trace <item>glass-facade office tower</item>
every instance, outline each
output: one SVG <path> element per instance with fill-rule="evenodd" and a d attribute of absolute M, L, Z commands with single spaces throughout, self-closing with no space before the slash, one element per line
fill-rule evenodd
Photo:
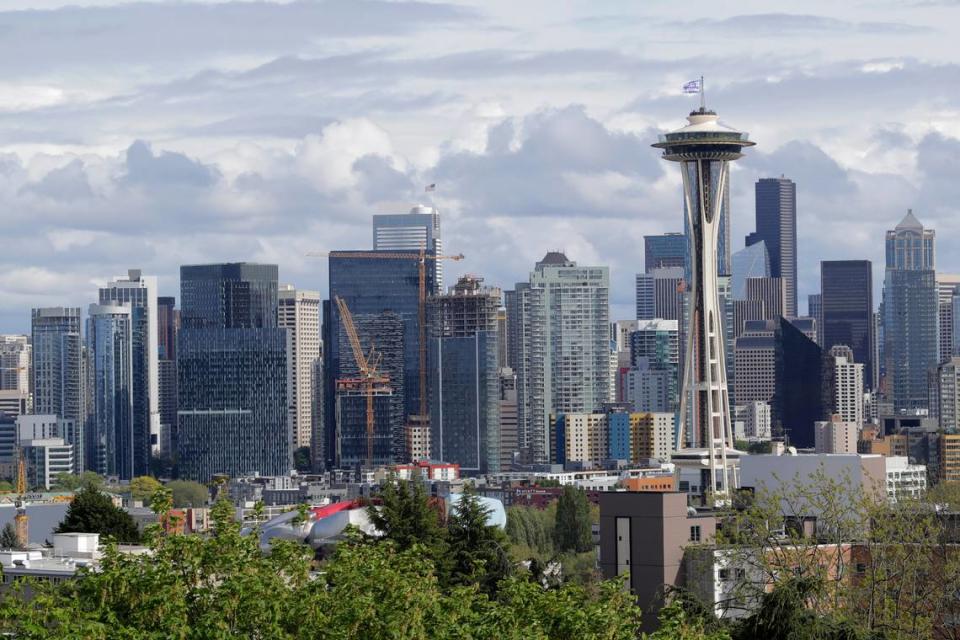
<path fill-rule="evenodd" d="M 128 304 L 131 313 L 133 349 L 133 370 L 132 387 L 133 409 L 133 441 L 132 446 L 135 476 L 148 474 L 150 470 L 150 459 L 160 454 L 161 427 L 159 397 L 159 357 L 158 336 L 157 280 L 156 276 L 144 276 L 138 269 L 130 269 L 126 278 L 118 277 L 99 290 L 99 305 L 113 305 Z"/>
<path fill-rule="evenodd" d="M 644 249 L 645 273 L 651 273 L 654 269 L 668 267 L 686 268 L 687 240 L 683 233 L 673 232 L 660 235 L 644 235 Z"/>
<path fill-rule="evenodd" d="M 681 431 L 692 445 L 708 449 L 709 474 L 704 487 L 721 500 L 725 499 L 731 486 L 737 487 L 736 477 L 727 463 L 727 450 L 734 445 L 727 382 L 726 360 L 727 334 L 724 329 L 726 310 L 720 303 L 718 276 L 729 274 L 729 258 L 726 272 L 722 268 L 724 250 L 729 257 L 729 224 L 722 224 L 725 212 L 729 212 L 728 199 L 729 162 L 741 158 L 743 148 L 754 144 L 747 135 L 720 123 L 717 114 L 702 107 L 688 116 L 688 126 L 662 136 L 654 146 L 663 150 L 663 159 L 681 163 L 684 191 L 684 209 L 690 247 L 690 301 L 687 321 L 684 378 L 680 415 L 688 427 Z M 689 397 L 692 402 L 689 413 L 685 410 Z"/>
<path fill-rule="evenodd" d="M 609 271 L 607 267 L 578 266 L 561 253 L 549 252 L 535 267 L 528 282 L 516 284 L 518 322 L 521 329 L 517 357 L 518 417 L 520 428 L 520 445 L 531 462 L 539 464 L 549 462 L 550 451 L 549 416 L 570 413 L 590 413 L 601 408 L 610 399 Z"/>
<path fill-rule="evenodd" d="M 422 248 L 436 255 L 442 254 L 442 243 L 439 212 L 431 207 L 419 205 L 406 214 L 377 214 L 373 216 L 373 244 L 374 250 L 418 251 Z M 438 260 L 432 262 L 437 291 L 443 291 L 443 278 L 442 261 Z"/>
<path fill-rule="evenodd" d="M 637 329 L 629 333 L 630 370 L 627 376 L 626 400 L 630 403 L 633 410 L 643 412 L 663 412 L 676 413 L 678 409 L 679 395 L 679 323 L 675 320 L 655 319 L 637 322 Z"/>
<path fill-rule="evenodd" d="M 750 246 L 761 240 L 765 243 L 770 261 L 771 276 L 783 278 L 786 291 L 786 309 L 788 317 L 797 317 L 797 241 L 796 218 L 796 185 L 792 180 L 783 178 L 762 178 L 755 184 L 756 210 L 756 231 L 747 236 L 746 244 Z"/>
<path fill-rule="evenodd" d="M 172 457 L 176 450 L 177 404 L 176 340 L 180 325 L 180 316 L 175 297 L 157 297 L 158 361 L 160 427 L 160 457 Z"/>
<path fill-rule="evenodd" d="M 276 265 L 241 263 L 181 266 L 181 327 L 177 338 L 178 406 L 177 452 L 180 477 L 207 482 L 215 473 L 238 477 L 258 473 L 262 475 L 285 475 L 291 467 L 289 412 L 288 332 L 277 326 L 278 300 L 278 269 Z"/>
<path fill-rule="evenodd" d="M 864 385 L 869 388 L 874 380 L 874 369 L 879 363 L 875 362 L 874 353 L 875 340 L 872 295 L 873 287 L 871 262 L 866 260 L 821 261 L 820 315 L 823 321 L 817 335 L 822 336 L 821 347 L 826 351 L 837 345 L 847 345 L 852 351 L 855 362 L 864 364 Z"/>
<path fill-rule="evenodd" d="M 129 303 L 90 305 L 87 323 L 87 346 L 92 359 L 92 412 L 88 430 L 88 454 L 91 458 L 93 470 L 102 475 L 117 476 L 122 480 L 127 480 L 146 472 L 141 472 L 144 456 L 138 448 L 144 444 L 136 432 L 135 365 L 139 363 L 136 354 L 134 332 L 137 323 Z"/>
<path fill-rule="evenodd" d="M 461 470 L 470 473 L 491 473 L 500 471 L 500 373 L 497 365 L 498 341 L 497 318 L 501 295 L 499 288 L 482 287 L 482 279 L 464 275 L 448 293 L 430 299 L 430 361 L 431 454 L 434 459 L 460 465 Z"/>
<path fill-rule="evenodd" d="M 410 259 L 370 257 L 372 252 L 335 251 L 329 255 L 329 300 L 324 302 L 323 319 L 324 398 L 334 400 L 337 379 L 355 377 L 357 369 L 337 307 L 332 301 L 337 297 L 342 298 L 353 316 L 361 342 L 367 350 L 371 344 L 385 357 L 380 369 L 390 377 L 393 396 L 391 403 L 392 457 L 394 462 L 403 461 L 406 449 L 404 427 L 405 417 L 419 413 L 419 283 L 418 254 L 410 251 Z M 335 402 L 329 400 L 325 405 L 325 456 L 328 465 L 336 465 L 337 431 Z M 425 292 L 428 297 L 437 293 L 433 269 L 425 270 Z M 343 425 L 343 433 L 349 433 L 360 426 Z M 379 253 L 395 254 L 394 250 Z"/>
<path fill-rule="evenodd" d="M 55 415 L 59 417 L 80 422 L 86 419 L 86 403 L 84 393 L 83 352 L 80 308 L 33 308 L 31 322 L 33 411 L 38 414 Z"/>
<path fill-rule="evenodd" d="M 313 400 L 312 395 L 314 370 L 317 361 L 320 357 L 320 292 L 305 290 L 299 290 L 290 285 L 283 285 L 279 291 L 279 327 L 287 329 L 290 335 L 290 349 L 289 360 L 292 372 L 292 383 L 290 398 L 292 415 L 293 443 L 294 448 L 310 447 L 313 437 Z"/>
<path fill-rule="evenodd" d="M 734 300 L 747 300 L 747 278 L 771 278 L 770 261 L 765 242 L 761 240 L 748 246 L 732 255 L 731 296 Z"/>
<path fill-rule="evenodd" d="M 892 402 L 894 413 L 911 412 L 929 408 L 928 381 L 929 372 L 936 368 L 939 354 L 938 337 L 939 303 L 935 273 L 934 230 L 926 229 L 909 210 L 902 221 L 886 234 L 886 268 L 883 298 L 884 326 L 885 388 L 887 400 Z"/>

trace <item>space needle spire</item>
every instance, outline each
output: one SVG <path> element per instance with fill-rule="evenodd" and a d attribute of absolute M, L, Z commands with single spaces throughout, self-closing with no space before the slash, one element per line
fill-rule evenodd
<path fill-rule="evenodd" d="M 701 107 L 689 114 L 687 126 L 662 135 L 653 146 L 662 150 L 663 159 L 681 164 L 690 252 L 689 295 L 690 303 L 686 329 L 685 367 L 680 406 L 681 427 L 677 448 L 682 448 L 684 440 L 699 448 L 706 459 L 702 472 L 704 493 L 710 492 L 717 502 L 728 501 L 731 490 L 739 486 L 735 470 L 727 457 L 734 444 L 726 374 L 723 322 L 724 316 L 718 293 L 717 255 L 722 203 L 729 179 L 729 163 L 741 157 L 743 148 L 755 145 L 746 134 L 720 123 L 716 113 L 706 108 L 703 97 L 703 78 L 684 84 L 684 93 L 700 93 Z"/>

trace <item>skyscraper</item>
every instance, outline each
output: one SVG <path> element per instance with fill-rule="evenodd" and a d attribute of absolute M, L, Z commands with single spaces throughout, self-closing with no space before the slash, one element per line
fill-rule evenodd
<path fill-rule="evenodd" d="M 825 356 L 825 378 L 824 382 L 826 403 L 825 412 L 829 415 L 839 415 L 841 420 L 861 426 L 865 423 L 864 402 L 863 364 L 855 362 L 852 350 L 844 345 L 834 345 Z"/>
<path fill-rule="evenodd" d="M 686 268 L 687 240 L 683 233 L 677 232 L 672 232 L 659 235 L 644 235 L 644 249 L 645 273 L 650 273 L 655 269 L 667 267 L 675 267 Z"/>
<path fill-rule="evenodd" d="M 631 404 L 634 411 L 670 412 L 674 413 L 678 410 L 679 396 L 679 340 L 678 321 L 672 320 L 657 319 L 639 322 L 636 330 L 630 333 L 630 363 L 631 369 L 628 374 L 626 400 Z"/>
<path fill-rule="evenodd" d="M 875 341 L 872 294 L 873 287 L 871 262 L 866 260 L 821 261 L 821 293 L 822 337 L 821 348 L 827 350 L 836 345 L 846 345 L 853 351 L 854 361 L 864 365 L 864 376 L 865 388 L 873 385 L 875 367 L 874 350 Z"/>
<path fill-rule="evenodd" d="M 177 387 L 176 342 L 180 324 L 180 314 L 176 307 L 175 297 L 157 297 L 158 350 L 159 354 L 158 367 L 160 427 L 160 454 L 162 458 L 171 458 L 176 451 L 177 407 Z"/>
<path fill-rule="evenodd" d="M 822 295 L 819 293 L 808 295 L 808 306 L 807 315 L 815 320 L 817 331 L 817 343 L 823 345 L 823 322 Z"/>
<path fill-rule="evenodd" d="M 93 408 L 88 434 L 88 454 L 92 462 L 91 468 L 102 475 L 117 476 L 123 481 L 147 472 L 141 470 L 147 451 L 146 444 L 137 433 L 138 424 L 135 414 L 137 403 L 134 384 L 136 364 L 143 364 L 136 356 L 134 328 L 137 323 L 129 302 L 116 304 L 90 304 L 87 325 L 87 345 L 92 358 L 92 384 Z"/>
<path fill-rule="evenodd" d="M 708 449 L 709 475 L 704 486 L 722 501 L 732 486 L 736 487 L 736 478 L 730 475 L 726 457 L 727 448 L 732 447 L 733 437 L 726 377 L 726 336 L 723 326 L 725 311 L 720 305 L 718 290 L 718 275 L 729 275 L 718 263 L 724 252 L 729 256 L 729 242 L 723 236 L 729 233 L 729 224 L 723 225 L 724 211 L 729 212 L 728 197 L 729 162 L 741 157 L 742 148 L 754 145 L 747 135 L 720 124 L 717 114 L 702 107 L 688 116 L 688 126 L 662 136 L 654 146 L 663 149 L 663 159 L 681 163 L 684 186 L 686 221 L 690 244 L 690 300 L 685 361 L 691 364 L 685 371 L 680 414 L 685 421 L 691 415 L 692 421 L 683 432 L 688 441 Z M 693 404 L 688 415 L 685 406 L 689 391 Z"/>
<path fill-rule="evenodd" d="M 159 363 L 157 301 L 157 278 L 153 276 L 144 276 L 139 269 L 130 269 L 126 278 L 119 276 L 99 290 L 99 304 L 111 306 L 125 304 L 129 305 L 132 334 L 132 379 L 133 419 L 132 434 L 133 475 L 144 475 L 150 472 L 150 458 L 160 454 L 161 428 L 159 398 Z"/>
<path fill-rule="evenodd" d="M 762 178 L 755 184 L 756 212 L 756 231 L 747 236 L 746 244 L 750 246 L 761 240 L 765 243 L 770 261 L 771 276 L 783 278 L 786 292 L 786 316 L 797 317 L 797 238 L 796 215 L 796 186 L 794 182 L 781 176 L 780 178 Z"/>
<path fill-rule="evenodd" d="M 31 370 L 34 399 L 33 406 L 34 413 L 52 415 L 79 422 L 86 419 L 86 407 L 83 368 L 83 355 L 80 308 L 51 307 L 33 309 L 31 330 L 32 360 Z"/>
<path fill-rule="evenodd" d="M 669 267 L 656 267 L 643 274 L 636 274 L 636 314 L 638 320 L 662 319 L 681 320 L 683 316 L 685 283 L 684 276 L 684 268 L 675 266 Z"/>
<path fill-rule="evenodd" d="M 755 300 L 761 302 L 762 314 L 762 319 L 774 319 L 787 316 L 786 309 L 786 291 L 784 279 L 777 277 L 766 277 L 762 278 L 747 278 L 745 284 L 745 300 Z"/>
<path fill-rule="evenodd" d="M 498 341 L 497 316 L 501 298 L 501 290 L 482 286 L 482 280 L 473 276 L 463 276 L 449 292 L 432 297 L 429 304 L 430 329 L 429 340 L 430 365 L 431 453 L 434 459 L 459 464 L 462 472 L 487 473 L 499 471 L 501 458 L 500 427 L 500 374 L 497 365 Z"/>
<path fill-rule="evenodd" d="M 373 216 L 373 250 L 417 251 L 422 248 L 435 255 L 442 255 L 442 243 L 439 212 L 433 207 L 420 205 L 413 207 L 408 214 L 378 214 Z M 443 291 L 443 278 L 442 261 L 433 261 L 434 279 L 437 291 Z"/>
<path fill-rule="evenodd" d="M 313 421 L 312 404 L 313 375 L 316 361 L 320 358 L 320 293 L 315 291 L 299 290 L 290 285 L 282 285 L 279 290 L 278 311 L 278 327 L 287 329 L 290 339 L 290 350 L 288 354 L 288 361 L 291 368 L 292 380 L 289 397 L 292 416 L 292 439 L 294 448 L 311 447 Z"/>
<path fill-rule="evenodd" d="M 518 315 L 521 331 L 518 359 L 518 416 L 520 427 L 520 445 L 533 463 L 547 463 L 550 455 L 549 432 L 550 415 L 592 412 L 608 401 L 610 392 L 609 272 L 607 267 L 578 266 L 560 252 L 549 252 L 535 267 L 528 283 L 518 283 L 516 287 Z"/>
<path fill-rule="evenodd" d="M 951 274 L 937 273 L 936 278 L 938 293 L 938 305 L 939 313 L 938 328 L 939 342 L 938 363 L 949 361 L 956 351 L 958 334 L 953 330 L 956 324 L 955 309 L 960 303 L 960 276 Z"/>
<path fill-rule="evenodd" d="M 30 377 L 31 345 L 28 335 L 0 335 L 0 391 L 21 391 L 29 394 L 30 386 Z"/>
<path fill-rule="evenodd" d="M 746 299 L 746 282 L 748 278 L 765 278 L 771 276 L 769 255 L 766 248 L 766 244 L 762 239 L 757 242 L 748 246 L 732 255 L 731 295 L 734 300 L 741 300 Z"/>
<path fill-rule="evenodd" d="M 336 304 L 331 303 L 338 297 L 343 299 L 354 318 L 360 339 L 366 350 L 372 345 L 384 356 L 381 371 L 389 377 L 392 390 L 390 405 L 392 440 L 390 460 L 401 463 L 406 457 L 405 421 L 408 416 L 418 415 L 420 394 L 419 373 L 419 273 L 417 253 L 410 251 L 410 259 L 373 257 L 377 252 L 335 251 L 329 255 L 329 301 L 324 303 L 323 344 L 325 399 L 325 445 L 327 464 L 335 465 L 336 447 L 335 396 L 337 380 L 355 375 L 357 369 Z M 427 269 L 425 273 L 425 292 L 428 297 L 437 293 L 433 270 Z M 343 427 L 345 434 L 354 427 Z"/>
<path fill-rule="evenodd" d="M 887 379 L 887 399 L 892 402 L 894 413 L 900 413 L 929 408 L 928 375 L 937 365 L 939 352 L 938 339 L 939 303 L 935 274 L 934 243 L 934 231 L 924 227 L 909 210 L 897 227 L 887 232 L 886 243 L 887 262 L 884 286 L 883 310 L 885 371 Z"/>
<path fill-rule="evenodd" d="M 177 441 L 179 474 L 185 478 L 206 482 L 214 474 L 222 473 L 235 477 L 258 473 L 262 475 L 283 475 L 289 471 L 291 464 L 288 400 L 289 393 L 288 344 L 287 330 L 277 327 L 278 307 L 278 269 L 276 265 L 241 263 L 182 266 L 180 272 L 182 325 L 177 342 L 178 386 L 178 422 Z"/>

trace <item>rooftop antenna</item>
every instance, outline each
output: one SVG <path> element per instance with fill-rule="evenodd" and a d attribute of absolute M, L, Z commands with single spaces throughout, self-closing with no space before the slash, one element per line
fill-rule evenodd
<path fill-rule="evenodd" d="M 700 109 L 701 113 L 706 111 L 705 102 L 705 96 L 704 77 L 705 76 L 701 75 L 700 80 Z"/>

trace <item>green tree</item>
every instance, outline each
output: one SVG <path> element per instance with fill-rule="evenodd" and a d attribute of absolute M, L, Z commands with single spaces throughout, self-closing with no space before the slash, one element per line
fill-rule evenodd
<path fill-rule="evenodd" d="M 91 488 L 95 490 L 103 490 L 105 485 L 103 477 L 92 471 L 86 471 L 79 475 L 70 474 L 65 472 L 58 473 L 55 477 L 53 487 L 54 490 L 63 491 L 76 491 L 83 488 Z"/>
<path fill-rule="evenodd" d="M 13 524 L 8 522 L 4 526 L 0 534 L 0 549 L 15 549 L 19 547 L 19 542 L 17 539 L 16 531 Z"/>
<path fill-rule="evenodd" d="M 14 490 L 14 486 L 11 482 L 4 480 L 0 480 L 0 492 L 10 492 Z"/>
<path fill-rule="evenodd" d="M 592 525 L 590 505 L 585 493 L 582 489 L 567 485 L 557 502 L 554 541 L 557 550 L 563 552 L 585 552 L 593 549 L 592 536 Z"/>
<path fill-rule="evenodd" d="M 311 456 L 311 452 L 310 447 L 301 447 L 294 450 L 293 457 L 294 468 L 300 473 L 308 473 L 312 471 Z"/>
<path fill-rule="evenodd" d="M 151 476 L 140 476 L 133 478 L 130 482 L 130 486 L 131 496 L 134 500 L 138 500 L 143 502 L 147 502 L 152 498 L 156 491 L 162 486 L 161 483 Z"/>
<path fill-rule="evenodd" d="M 313 580 L 310 573 L 312 554 L 307 546 L 291 541 L 276 541 L 268 553 L 261 553 L 258 535 L 240 535 L 240 525 L 232 520 L 232 504 L 221 498 L 212 509 L 213 526 L 210 535 L 159 534 L 150 538 L 151 555 L 125 555 L 109 544 L 97 572 L 80 569 L 80 579 L 57 584 L 13 585 L 0 601 L 0 632 L 25 640 L 55 637 L 101 640 L 127 638 L 319 640 L 371 640 L 473 638 L 480 640 L 635 640 L 640 620 L 638 607 L 620 581 L 603 584 L 595 597 L 576 584 L 547 590 L 519 575 L 505 578 L 495 599 L 482 592 L 477 585 L 444 587 L 437 578 L 434 555 L 419 543 L 401 551 L 392 539 L 373 543 L 351 533 Z"/>
<path fill-rule="evenodd" d="M 118 543 L 135 543 L 140 541 L 140 535 L 135 522 L 126 511 L 114 505 L 110 497 L 88 486 L 81 489 L 70 504 L 63 520 L 56 529 L 57 533 L 75 532 L 98 533 L 102 536 L 110 536 Z"/>
<path fill-rule="evenodd" d="M 369 505 L 368 512 L 371 522 L 383 535 L 385 539 L 393 541 L 401 552 L 410 549 L 414 544 L 419 544 L 441 555 L 446 547 L 445 532 L 441 525 L 439 510 L 432 504 L 421 482 L 386 481 L 378 493 L 380 505 Z"/>
<path fill-rule="evenodd" d="M 483 504 L 477 496 L 470 494 L 464 494 L 453 508 L 448 524 L 448 535 L 451 569 L 450 580 L 453 584 L 470 585 L 477 584 L 485 593 L 495 593 L 500 581 L 510 574 L 511 566 L 505 547 L 507 542 L 506 537 L 499 527 L 486 524 L 491 510 Z"/>
<path fill-rule="evenodd" d="M 185 480 L 173 480 L 164 485 L 171 491 L 173 500 L 173 506 L 177 508 L 194 507 L 205 507 L 209 499 L 209 491 L 207 487 L 197 482 Z"/>

